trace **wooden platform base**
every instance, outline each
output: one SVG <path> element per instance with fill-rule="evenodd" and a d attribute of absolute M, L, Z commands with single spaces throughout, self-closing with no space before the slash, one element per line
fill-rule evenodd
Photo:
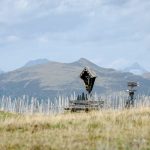
<path fill-rule="evenodd" d="M 95 110 L 99 110 L 103 107 L 104 103 L 104 101 L 100 101 L 86 100 L 79 100 L 81 101 L 77 100 L 73 100 L 69 101 L 69 107 L 67 107 L 64 109 L 69 111 L 70 109 L 71 112 L 82 111 L 89 112 L 87 111 Z"/>

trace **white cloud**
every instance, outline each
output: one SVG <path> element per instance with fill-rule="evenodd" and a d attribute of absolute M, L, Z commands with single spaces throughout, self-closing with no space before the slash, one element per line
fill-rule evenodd
<path fill-rule="evenodd" d="M 38 37 L 37 40 L 37 41 L 45 44 L 46 42 L 47 44 L 49 40 L 47 36 L 40 36 L 42 37 Z"/>
<path fill-rule="evenodd" d="M 125 58 L 122 58 L 115 60 L 110 64 L 106 67 L 112 68 L 119 69 L 121 69 L 126 67 L 130 64 L 129 60 L 123 59 Z"/>
<path fill-rule="evenodd" d="M 6 41 L 11 42 L 15 42 L 19 40 L 20 38 L 14 35 L 10 35 L 6 37 Z"/>
<path fill-rule="evenodd" d="M 25 0 L 20 0 L 15 2 L 15 6 L 17 10 L 24 11 L 28 10 L 28 9 L 30 5 L 29 6 L 29 1 Z"/>
<path fill-rule="evenodd" d="M 1 37 L 0 38 L 0 43 L 4 44 L 17 43 L 20 39 L 18 36 L 14 35 L 9 35 Z"/>
<path fill-rule="evenodd" d="M 1 46 L 0 49 L 4 49 L 9 50 L 13 48 L 23 49 L 29 49 L 30 51 L 33 49 L 60 49 L 65 51 L 67 48 L 76 51 L 77 55 L 80 55 L 81 51 L 90 58 L 94 60 L 100 56 L 101 60 L 98 64 L 111 64 L 110 66 L 118 67 L 127 63 L 126 60 L 136 59 L 150 49 L 149 41 L 150 29 L 150 22 L 149 18 L 150 14 L 150 1 L 146 0 L 75 0 L 0 0 L 0 42 Z M 149 56 L 150 52 L 148 52 Z"/>

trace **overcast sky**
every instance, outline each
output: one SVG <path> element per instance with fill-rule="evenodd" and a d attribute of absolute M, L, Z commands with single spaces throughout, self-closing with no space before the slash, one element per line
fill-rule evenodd
<path fill-rule="evenodd" d="M 146 68 L 150 70 L 150 4 L 150 0 L 0 0 L 0 68 L 6 71 L 20 67 L 30 60 L 41 58 L 47 58 L 51 60 L 63 62 L 71 62 L 83 57 L 84 57 L 98 64 L 98 65 L 106 67 L 121 68 L 133 63 L 138 62 Z"/>

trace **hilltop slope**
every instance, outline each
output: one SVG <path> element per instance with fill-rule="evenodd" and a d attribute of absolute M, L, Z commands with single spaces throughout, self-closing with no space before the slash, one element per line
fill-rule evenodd
<path fill-rule="evenodd" d="M 3 150 L 40 150 L 59 150 L 63 149 L 68 150 L 97 150 L 123 150 L 121 149 L 128 150 L 149 150 L 150 144 L 150 128 L 149 124 L 150 116 L 150 108 L 138 108 L 136 109 L 132 109 L 119 111 L 113 110 L 106 110 L 94 112 L 86 113 L 68 113 L 54 116 L 40 115 L 22 115 L 16 116 L 13 114 L 7 114 L 10 116 L 4 116 L 4 113 L 0 114 L 0 142 L 1 140 L 0 149 Z"/>

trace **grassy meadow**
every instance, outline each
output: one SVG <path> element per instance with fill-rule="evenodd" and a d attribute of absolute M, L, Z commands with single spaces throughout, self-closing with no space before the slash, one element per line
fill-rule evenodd
<path fill-rule="evenodd" d="M 78 113 L 68 113 L 56 115 L 46 116 L 38 114 L 34 115 L 20 115 L 3 112 L 0 112 L 0 150 L 63 150 L 61 149 L 68 150 L 150 150 L 150 108 L 135 108 L 137 109 L 121 110 L 104 110 L 96 112 L 92 112 L 86 113 L 82 112 Z"/>

